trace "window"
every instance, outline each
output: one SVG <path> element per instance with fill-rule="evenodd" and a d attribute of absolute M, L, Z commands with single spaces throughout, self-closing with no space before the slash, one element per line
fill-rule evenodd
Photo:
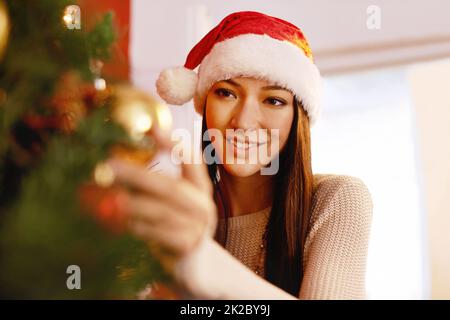
<path fill-rule="evenodd" d="M 416 149 L 416 136 L 414 122 L 414 116 L 407 79 L 407 67 L 400 67 L 340 76 L 324 77 L 324 95 L 322 116 L 317 125 L 312 127 L 312 161 L 314 173 L 323 173 L 344 174 L 361 178 L 370 190 L 374 204 L 372 226 L 367 269 L 366 286 L 368 299 L 419 299 L 428 298 L 428 282 L 425 262 L 424 229 L 424 210 L 422 210 L 422 196 Z"/>

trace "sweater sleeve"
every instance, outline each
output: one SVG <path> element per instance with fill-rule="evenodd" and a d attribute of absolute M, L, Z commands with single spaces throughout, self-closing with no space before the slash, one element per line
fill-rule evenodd
<path fill-rule="evenodd" d="M 304 275 L 299 295 L 299 299 L 365 299 L 365 275 L 368 246 L 372 216 L 372 201 L 368 189 L 360 179 L 348 176 L 329 175 L 319 185 L 320 192 L 315 192 L 318 196 L 313 199 L 313 210 L 310 228 L 305 244 Z"/>
<path fill-rule="evenodd" d="M 258 300 L 262 299 L 283 300 L 293 300 L 298 299 L 257 275 L 248 268 L 223 248 L 215 241 L 209 237 L 205 237 L 196 251 L 183 259 L 176 264 L 174 275 L 180 285 L 178 289 L 178 295 L 185 299 L 191 299 Z"/>

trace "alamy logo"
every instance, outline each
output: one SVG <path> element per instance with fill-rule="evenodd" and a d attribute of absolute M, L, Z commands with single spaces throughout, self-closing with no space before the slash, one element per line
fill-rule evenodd
<path fill-rule="evenodd" d="M 76 29 L 81 29 L 81 11 L 79 6 L 77 5 L 70 5 L 65 8 L 64 13 L 63 19 L 65 24 L 67 28 L 71 30 Z"/>
<path fill-rule="evenodd" d="M 371 5 L 367 7 L 366 12 L 368 15 L 366 22 L 366 25 L 369 30 L 377 30 L 381 29 L 381 9 L 379 6 L 375 5 Z"/>
<path fill-rule="evenodd" d="M 79 266 L 77 265 L 71 265 L 67 267 L 66 273 L 71 275 L 67 278 L 66 283 L 66 285 L 69 290 L 80 289 L 81 289 L 81 270 Z"/>
<path fill-rule="evenodd" d="M 214 163 L 219 164 L 256 165 L 260 165 L 260 171 L 262 175 L 275 175 L 279 169 L 280 129 L 261 129 L 255 130 L 233 129 L 226 129 L 225 132 L 214 128 L 206 129 L 202 136 L 202 122 L 195 120 L 194 125 L 193 134 L 185 128 L 178 128 L 172 131 L 171 140 L 177 142 L 171 151 L 171 159 L 172 163 L 178 165 L 182 163 L 197 164 L 204 162 L 209 165 Z M 195 152 L 192 150 L 201 150 L 201 142 L 208 142 L 203 152 Z M 193 136 L 197 137 L 201 135 L 201 139 L 193 139 Z"/>

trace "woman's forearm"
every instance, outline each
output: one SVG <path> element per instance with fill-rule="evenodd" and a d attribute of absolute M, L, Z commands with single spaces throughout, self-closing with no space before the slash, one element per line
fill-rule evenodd
<path fill-rule="evenodd" d="M 234 299 L 238 300 L 243 299 L 280 299 L 285 300 L 298 299 L 255 274 L 216 242 L 209 237 L 205 237 L 199 246 L 196 251 L 182 259 L 177 265 L 175 269 L 175 276 L 180 283 L 193 299 Z"/>

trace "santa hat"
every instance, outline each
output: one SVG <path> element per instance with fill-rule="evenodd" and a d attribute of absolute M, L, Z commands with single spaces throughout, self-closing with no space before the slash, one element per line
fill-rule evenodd
<path fill-rule="evenodd" d="M 182 105 L 194 98 L 195 110 L 202 115 L 206 96 L 210 88 L 215 82 L 240 76 L 253 77 L 270 81 L 291 91 L 302 104 L 309 117 L 311 125 L 315 122 L 320 114 L 321 78 L 319 70 L 315 65 L 310 47 L 302 31 L 294 25 L 281 19 L 256 12 L 248 11 L 231 13 L 197 43 L 188 55 L 184 65 L 163 70 L 156 82 L 157 93 L 169 104 Z M 194 71 L 199 65 L 198 74 Z"/>

